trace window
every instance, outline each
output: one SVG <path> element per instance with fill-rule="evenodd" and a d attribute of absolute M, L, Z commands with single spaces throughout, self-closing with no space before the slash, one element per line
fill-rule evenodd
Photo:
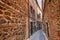
<path fill-rule="evenodd" d="M 31 22 L 31 36 L 34 32 L 34 24 L 35 23 Z"/>
<path fill-rule="evenodd" d="M 37 27 L 38 25 L 37 30 L 43 29 L 42 28 L 41 22 L 37 21 Z"/>
<path fill-rule="evenodd" d="M 31 36 L 36 30 L 35 22 L 31 22 Z"/>
<path fill-rule="evenodd" d="M 31 13 L 32 13 L 32 9 L 33 9 L 31 5 L 30 8 Z"/>
<path fill-rule="evenodd" d="M 35 18 L 35 10 L 33 10 L 32 17 Z"/>
<path fill-rule="evenodd" d="M 35 11 L 31 5 L 30 8 L 30 16 L 35 19 Z"/>

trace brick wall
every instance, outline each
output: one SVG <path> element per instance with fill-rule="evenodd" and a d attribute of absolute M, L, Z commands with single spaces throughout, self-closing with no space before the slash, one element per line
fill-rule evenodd
<path fill-rule="evenodd" d="M 49 30 L 49 40 L 60 40 L 60 36 L 58 36 L 58 30 L 59 30 L 60 30 L 60 28 L 59 29 L 57 28 L 59 27 L 60 27 L 60 13 L 59 9 L 60 11 L 59 7 L 60 9 L 59 5 L 60 6 L 59 4 L 60 2 L 59 0 L 46 0 L 44 11 L 44 17 L 45 19 L 49 25 L 48 24 Z M 47 10 L 46 11 L 46 9 L 47 9 Z"/>
<path fill-rule="evenodd" d="M 25 40 L 27 36 L 26 37 L 27 30 L 26 29 L 28 25 L 25 23 L 29 23 L 27 22 L 28 20 L 28 0 L 0 0 L 0 40 Z"/>

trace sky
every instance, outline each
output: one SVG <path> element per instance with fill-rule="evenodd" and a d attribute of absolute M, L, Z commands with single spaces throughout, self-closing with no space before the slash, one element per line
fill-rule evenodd
<path fill-rule="evenodd" d="M 40 7 L 41 9 L 42 7 L 42 0 L 37 0 Z"/>

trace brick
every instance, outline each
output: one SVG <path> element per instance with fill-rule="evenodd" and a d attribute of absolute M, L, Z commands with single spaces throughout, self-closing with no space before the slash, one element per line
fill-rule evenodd
<path fill-rule="evenodd" d="M 2 19 L 0 19 L 0 24 L 2 24 L 6 23 L 6 20 Z"/>
<path fill-rule="evenodd" d="M 6 15 L 11 16 L 11 13 L 7 11 L 8 12 L 3 13 Z"/>
<path fill-rule="evenodd" d="M 8 16 L 6 16 L 4 17 L 8 20 L 10 20 L 12 19 Z"/>
<path fill-rule="evenodd" d="M 4 7 L 0 6 L 1 11 L 2 10 L 6 10 Z"/>
<path fill-rule="evenodd" d="M 0 9 L 0 14 L 4 14 L 3 13 Z"/>
<path fill-rule="evenodd" d="M 8 0 L 0 0 L 3 2 L 9 5 L 13 5 L 11 3 L 10 4 Z"/>

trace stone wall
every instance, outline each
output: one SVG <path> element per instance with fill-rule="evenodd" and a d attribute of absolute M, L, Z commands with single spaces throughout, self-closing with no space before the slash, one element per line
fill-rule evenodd
<path fill-rule="evenodd" d="M 60 31 L 58 30 L 60 30 L 59 26 L 60 28 L 60 4 L 59 6 L 60 1 L 58 0 L 46 0 L 44 11 L 44 17 L 46 22 L 47 20 L 49 31 L 49 40 L 60 40 L 60 35 L 59 37 L 60 33 L 59 33 Z M 47 9 L 47 10 L 46 11 L 46 9 Z M 59 32 L 58 32 L 58 31 L 59 31 Z"/>
<path fill-rule="evenodd" d="M 27 25 L 26 23 L 28 22 L 28 0 L 0 0 L 0 40 L 25 40 L 27 36 L 26 35 L 27 31 L 26 33 L 27 29 L 26 31 Z"/>

